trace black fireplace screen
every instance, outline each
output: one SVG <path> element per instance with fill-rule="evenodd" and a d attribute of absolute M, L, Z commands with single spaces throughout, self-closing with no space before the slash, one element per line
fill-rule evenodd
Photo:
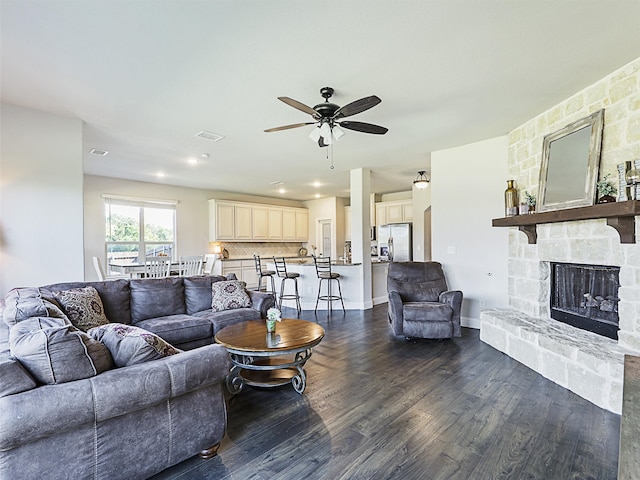
<path fill-rule="evenodd" d="M 603 335 L 617 340 L 618 324 L 618 309 L 619 267 L 560 263 L 552 263 L 551 290 L 551 317 L 579 328 Z"/>

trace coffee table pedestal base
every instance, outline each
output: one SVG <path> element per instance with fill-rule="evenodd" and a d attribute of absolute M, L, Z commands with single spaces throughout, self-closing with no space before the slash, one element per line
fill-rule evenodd
<path fill-rule="evenodd" d="M 226 386 L 230 393 L 235 394 L 239 393 L 245 385 L 268 388 L 291 384 L 296 392 L 302 394 L 306 387 L 306 375 L 303 366 L 311 355 L 311 349 L 306 349 L 301 351 L 279 352 L 275 355 L 267 355 L 261 352 L 252 356 L 240 353 L 230 352 L 233 366 L 226 380 Z M 295 354 L 295 358 L 289 362 L 281 358 L 288 354 Z"/>

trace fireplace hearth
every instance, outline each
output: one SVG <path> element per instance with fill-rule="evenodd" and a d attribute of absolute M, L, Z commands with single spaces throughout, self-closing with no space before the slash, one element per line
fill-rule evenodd
<path fill-rule="evenodd" d="M 551 262 L 551 277 L 550 314 L 551 318 L 568 324 L 578 328 L 596 333 L 612 339 L 618 340 L 619 320 L 618 311 L 619 267 L 596 265 L 588 265 L 569 263 L 559 263 Z"/>

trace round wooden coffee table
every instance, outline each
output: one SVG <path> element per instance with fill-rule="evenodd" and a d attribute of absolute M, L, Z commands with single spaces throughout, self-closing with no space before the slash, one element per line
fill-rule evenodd
<path fill-rule="evenodd" d="M 246 321 L 223 328 L 215 336 L 216 342 L 224 346 L 228 350 L 233 365 L 226 380 L 227 389 L 234 394 L 240 392 L 245 384 L 262 387 L 274 387 L 291 383 L 296 392 L 303 393 L 306 387 L 306 374 L 303 367 L 311 356 L 312 348 L 319 344 L 325 333 L 322 326 L 308 321 L 296 319 L 284 319 L 277 323 L 275 333 L 267 333 L 265 320 Z"/>

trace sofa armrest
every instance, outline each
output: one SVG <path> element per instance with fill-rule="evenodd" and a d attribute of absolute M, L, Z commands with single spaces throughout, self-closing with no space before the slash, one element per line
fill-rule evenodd
<path fill-rule="evenodd" d="M 267 318 L 267 310 L 275 306 L 275 296 L 271 293 L 263 292 L 252 290 L 247 290 L 251 300 L 252 304 L 252 308 L 261 312 L 261 318 Z"/>
<path fill-rule="evenodd" d="M 403 335 L 403 303 L 401 297 L 399 293 L 395 291 L 388 291 L 388 312 L 389 320 L 391 324 L 393 330 L 396 335 Z"/>
<path fill-rule="evenodd" d="M 454 337 L 460 337 L 461 335 L 460 318 L 463 295 L 462 291 L 456 290 L 454 291 L 448 291 L 442 292 L 439 296 L 439 301 L 452 307 L 453 311 L 453 315 L 452 319 L 454 330 Z"/>
<path fill-rule="evenodd" d="M 113 369 L 91 378 L 55 385 L 46 385 L 21 393 L 0 398 L 0 450 L 6 450 L 52 435 L 128 413 L 138 411 L 192 391 L 223 381 L 229 371 L 230 363 L 226 349 L 220 345 L 208 345 L 165 358 L 131 366 Z"/>

